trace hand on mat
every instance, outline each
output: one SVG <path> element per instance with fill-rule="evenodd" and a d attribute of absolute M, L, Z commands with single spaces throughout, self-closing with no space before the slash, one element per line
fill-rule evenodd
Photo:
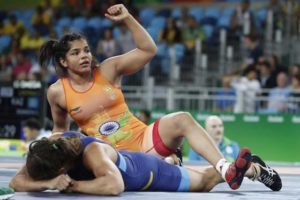
<path fill-rule="evenodd" d="M 50 180 L 50 188 L 48 188 L 54 190 L 56 189 L 60 191 L 64 191 L 65 190 L 72 185 L 72 179 L 67 175 L 64 174 L 60 175 L 55 178 Z"/>
<path fill-rule="evenodd" d="M 121 21 L 125 19 L 129 16 L 129 13 L 125 6 L 122 4 L 119 4 L 112 6 L 108 8 L 107 13 L 105 13 L 105 16 L 111 20 L 116 22 Z"/>

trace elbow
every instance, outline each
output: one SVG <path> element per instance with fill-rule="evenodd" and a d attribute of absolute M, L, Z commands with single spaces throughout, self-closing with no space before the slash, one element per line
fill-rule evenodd
<path fill-rule="evenodd" d="M 151 59 L 156 55 L 157 51 L 157 46 L 154 44 L 153 46 L 149 47 L 148 48 L 146 51 L 144 51 L 149 59 Z"/>
<path fill-rule="evenodd" d="M 110 190 L 110 195 L 115 196 L 119 196 L 123 191 L 124 193 L 125 188 L 123 180 L 122 179 L 120 180 L 116 180 L 115 184 L 113 184 L 111 185 L 114 187 L 110 188 L 109 192 Z"/>
<path fill-rule="evenodd" d="M 9 187 L 13 189 L 14 191 L 18 192 L 21 190 L 17 187 L 17 183 L 14 178 L 10 181 L 9 186 Z"/>
<path fill-rule="evenodd" d="M 157 53 L 158 49 L 156 45 L 154 44 L 156 43 L 154 43 L 150 51 L 150 52 L 152 55 L 153 58 Z"/>
<path fill-rule="evenodd" d="M 123 191 L 124 190 L 113 189 L 110 194 L 112 196 L 119 196 Z"/>

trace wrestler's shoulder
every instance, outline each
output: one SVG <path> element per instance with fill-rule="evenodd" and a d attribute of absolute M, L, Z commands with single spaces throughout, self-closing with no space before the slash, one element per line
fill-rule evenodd
<path fill-rule="evenodd" d="M 63 92 L 63 87 L 62 82 L 59 78 L 58 80 L 50 85 L 48 89 L 48 92 L 55 93 Z"/>

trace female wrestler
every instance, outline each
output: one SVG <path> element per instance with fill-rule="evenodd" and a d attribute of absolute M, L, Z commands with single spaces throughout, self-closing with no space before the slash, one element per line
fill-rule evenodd
<path fill-rule="evenodd" d="M 180 191 L 193 192 L 210 191 L 214 186 L 223 181 L 221 177 L 213 167 L 209 167 L 199 170 L 185 168 L 169 164 L 154 156 L 145 153 L 122 151 L 117 151 L 110 145 L 100 140 L 93 137 L 88 137 L 76 132 L 64 132 L 62 136 L 57 134 L 48 139 L 48 138 L 33 142 L 30 146 L 28 156 L 25 165 L 19 173 L 11 180 L 10 187 L 17 191 L 43 191 L 48 189 L 52 190 L 55 189 L 67 192 L 77 192 L 102 195 L 117 195 L 124 191 Z M 241 157 L 250 156 L 248 150 L 244 149 L 240 151 Z M 254 170 L 248 170 L 245 176 L 254 177 Z M 237 162 L 243 162 L 242 158 Z"/>

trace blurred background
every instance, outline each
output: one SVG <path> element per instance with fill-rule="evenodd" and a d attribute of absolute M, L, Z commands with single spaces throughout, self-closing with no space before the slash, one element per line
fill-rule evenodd
<path fill-rule="evenodd" d="M 167 113 L 180 110 L 189 111 L 201 125 L 210 114 L 218 114 L 224 123 L 225 135 L 242 146 L 249 146 L 254 153 L 258 153 L 267 160 L 285 162 L 300 162 L 300 0 L 122 0 L 11 0 L 9 1 L 0 1 L 0 155 L 22 156 L 26 150 L 26 142 L 30 141 L 26 126 L 44 134 L 49 133 L 52 128 L 52 118 L 46 98 L 46 88 L 57 80 L 54 67 L 41 68 L 37 61 L 39 47 L 50 38 L 58 38 L 68 32 L 80 32 L 86 36 L 89 41 L 93 53 L 99 62 L 109 57 L 127 52 L 135 47 L 130 33 L 123 24 L 115 24 L 105 18 L 104 13 L 108 7 L 117 3 L 124 3 L 129 11 L 145 28 L 153 38 L 158 47 L 158 54 L 140 72 L 123 78 L 123 90 L 130 109 L 139 117 L 142 110 L 149 111 L 149 123 Z M 189 145 L 184 141 L 183 148 L 184 155 L 188 159 Z M 72 124 L 71 129 L 76 129 L 76 124 Z"/>

